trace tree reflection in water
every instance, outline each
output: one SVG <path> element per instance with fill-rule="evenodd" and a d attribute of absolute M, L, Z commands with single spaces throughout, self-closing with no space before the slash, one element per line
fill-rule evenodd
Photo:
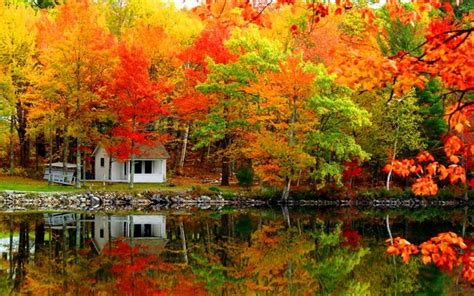
<path fill-rule="evenodd" d="M 463 295 L 471 292 L 470 285 L 432 266 L 424 266 L 416 257 L 406 265 L 399 259 L 385 254 L 386 233 L 383 219 L 387 213 L 375 211 L 359 211 L 352 209 L 337 209 L 329 211 L 278 211 L 270 209 L 223 209 L 219 211 L 199 211 L 191 213 L 158 213 L 145 215 L 65 213 L 53 214 L 31 213 L 4 213 L 0 215 L 1 253 L 0 294 L 77 295 L 317 295 L 360 295 L 411 294 L 423 292 L 429 295 L 446 293 Z M 394 235 L 404 236 L 417 243 L 443 231 L 465 232 L 472 235 L 472 214 L 463 210 L 444 211 L 436 209 L 409 213 L 395 210 L 390 213 Z"/>

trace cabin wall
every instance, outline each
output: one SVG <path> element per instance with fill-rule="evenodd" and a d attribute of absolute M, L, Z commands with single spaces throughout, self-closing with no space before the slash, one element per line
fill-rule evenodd
<path fill-rule="evenodd" d="M 140 173 L 142 174 L 135 173 L 134 178 L 134 182 L 137 183 L 161 183 L 166 181 L 166 160 L 164 159 L 156 159 L 151 161 L 153 161 L 153 169 L 152 174 L 148 174 Z M 129 174 L 126 176 L 124 176 L 126 180 L 129 180 L 130 176 Z M 130 162 L 127 163 L 130 164 Z"/>
<path fill-rule="evenodd" d="M 109 166 L 109 158 L 105 150 L 101 147 L 99 147 L 98 150 L 95 155 L 94 166 L 95 180 L 101 180 L 99 181 L 109 180 L 108 170 Z M 105 159 L 104 160 L 103 163 L 103 167 L 101 164 L 101 158 Z"/>
<path fill-rule="evenodd" d="M 133 225 L 137 225 L 152 224 L 152 233 L 154 237 L 166 238 L 166 217 L 163 215 L 144 215 L 122 216 L 117 216 L 113 215 L 115 216 L 111 216 L 111 234 L 112 238 L 123 237 L 129 237 L 131 224 L 133 219 Z M 107 235 L 108 235 L 108 230 L 106 231 Z M 105 220 L 108 217 L 104 217 Z M 96 232 L 96 236 L 99 234 Z"/>
<path fill-rule="evenodd" d="M 167 179 L 166 174 L 167 170 L 166 165 L 166 161 L 167 163 L 166 159 L 162 159 L 164 160 L 161 160 L 162 172 L 162 181 L 160 182 L 166 182 Z"/>
<path fill-rule="evenodd" d="M 123 181 L 128 182 L 130 177 L 130 161 L 127 162 L 127 171 L 125 171 L 124 162 L 119 162 L 118 160 L 112 159 L 111 174 L 111 178 L 109 178 L 109 157 L 104 148 L 99 147 L 95 154 L 94 164 L 95 180 L 100 181 Z M 153 174 L 139 174 L 135 173 L 134 178 L 134 182 L 139 183 L 160 183 L 166 181 L 166 159 L 152 159 L 153 163 Z"/>
<path fill-rule="evenodd" d="M 124 169 L 124 162 L 120 162 L 116 160 L 112 162 L 112 166 L 111 170 L 112 180 L 127 180 Z"/>
<path fill-rule="evenodd" d="M 102 250 L 108 242 L 109 238 L 108 216 L 102 216 L 96 215 L 94 219 L 94 239 L 97 246 L 100 250 Z"/>

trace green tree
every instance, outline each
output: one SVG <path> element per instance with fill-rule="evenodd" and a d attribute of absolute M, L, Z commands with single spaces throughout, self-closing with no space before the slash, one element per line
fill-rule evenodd
<path fill-rule="evenodd" d="M 246 30 L 235 30 L 232 37 L 226 44 L 231 53 L 225 56 L 220 55 L 220 64 L 210 59 L 208 65 L 209 73 L 205 82 L 197 86 L 197 90 L 208 96 L 215 98 L 216 102 L 211 108 L 205 119 L 198 122 L 194 134 L 197 139 L 196 149 L 214 144 L 219 146 L 218 155 L 222 164 L 222 174 L 221 185 L 228 185 L 230 176 L 230 163 L 242 155 L 242 149 L 245 144 L 244 139 L 248 125 L 248 110 L 250 102 L 256 99 L 254 95 L 246 93 L 243 89 L 256 79 L 256 74 L 270 69 L 277 69 L 277 63 L 282 55 L 282 45 L 277 41 L 271 41 L 261 36 L 256 26 L 252 25 Z"/>
<path fill-rule="evenodd" d="M 441 88 L 440 82 L 435 79 L 430 79 L 425 84 L 425 88 L 423 89 L 417 88 L 415 89 L 419 107 L 419 115 L 423 118 L 422 125 L 423 134 L 426 139 L 428 147 L 435 147 L 440 145 L 442 136 L 448 131 L 448 125 L 444 118 L 445 111 L 442 94 L 440 96 Z"/>
<path fill-rule="evenodd" d="M 426 141 L 422 133 L 421 124 L 423 120 L 419 113 L 420 108 L 417 103 L 417 99 L 413 92 L 398 100 L 393 100 L 387 104 L 386 99 L 386 93 L 378 94 L 364 94 L 357 97 L 357 101 L 371 112 L 373 126 L 360 132 L 357 136 L 364 150 L 372 155 L 371 161 L 371 165 L 374 169 L 374 175 L 379 174 L 387 159 L 393 160 L 400 157 L 407 157 L 417 153 L 426 148 Z M 385 182 L 387 189 L 389 189 L 392 174 L 390 171 Z"/>
<path fill-rule="evenodd" d="M 356 142 L 353 133 L 362 127 L 370 125 L 369 114 L 351 100 L 351 93 L 349 89 L 338 85 L 334 82 L 334 75 L 329 75 L 323 65 L 316 65 L 309 63 L 300 63 L 296 58 L 289 58 L 285 63 L 281 63 L 277 72 L 270 71 L 259 76 L 257 82 L 249 86 L 248 91 L 258 98 L 250 109 L 251 121 L 255 127 L 250 136 L 249 148 L 257 174 L 264 180 L 270 182 L 284 182 L 284 189 L 282 195 L 283 200 L 288 199 L 291 182 L 299 178 L 302 172 L 306 172 L 319 182 L 318 188 L 324 186 L 328 180 L 334 180 L 339 185 L 342 172 L 344 168 L 342 163 L 356 158 L 362 161 L 369 157 Z"/>

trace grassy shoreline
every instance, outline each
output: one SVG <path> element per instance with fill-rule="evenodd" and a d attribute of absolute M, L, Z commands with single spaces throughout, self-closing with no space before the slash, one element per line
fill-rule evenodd
<path fill-rule="evenodd" d="M 175 194 L 189 193 L 194 196 L 201 195 L 212 195 L 219 194 L 231 199 L 237 196 L 273 200 L 279 200 L 281 193 L 278 191 L 270 191 L 257 187 L 246 190 L 244 188 L 236 186 L 218 186 L 194 182 L 173 184 L 174 183 L 139 183 L 135 184 L 133 189 L 128 189 L 128 183 L 111 183 L 96 181 L 86 181 L 81 188 L 76 188 L 72 186 L 56 185 L 48 185 L 47 181 L 23 177 L 0 175 L 0 192 L 7 192 L 11 191 L 33 193 L 70 193 L 93 192 L 109 192 L 138 193 L 147 191 L 152 192 L 159 192 Z M 453 191 L 449 188 L 440 190 L 437 196 L 429 197 L 416 196 L 409 190 L 403 190 L 398 188 L 388 191 L 384 188 L 366 188 L 362 190 L 322 191 L 303 190 L 298 191 L 294 191 L 290 194 L 292 200 L 332 199 L 368 200 L 379 199 L 408 199 L 417 198 L 429 200 L 439 200 L 462 199 L 464 194 Z M 474 189 L 467 192 L 468 199 L 474 199 Z"/>
<path fill-rule="evenodd" d="M 153 183 L 141 184 L 139 183 L 135 184 L 133 189 L 128 189 L 128 183 L 111 183 L 95 181 L 86 181 L 81 188 L 75 188 L 74 186 L 58 185 L 59 184 L 48 185 L 48 181 L 14 176 L 0 176 L 0 191 L 14 191 L 37 192 L 75 192 L 98 191 L 108 191 L 115 192 L 119 191 L 128 192 L 133 192 L 149 190 L 150 191 L 182 191 L 191 189 L 193 185 L 171 185 L 167 183 Z"/>

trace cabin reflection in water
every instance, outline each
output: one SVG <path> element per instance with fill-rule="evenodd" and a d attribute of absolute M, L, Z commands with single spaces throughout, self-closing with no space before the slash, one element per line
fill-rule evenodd
<path fill-rule="evenodd" d="M 136 245 L 138 245 L 151 252 L 158 252 L 163 249 L 167 242 L 166 235 L 166 217 L 163 215 L 126 215 L 122 216 L 116 215 L 95 215 L 94 220 L 93 235 L 93 241 L 99 254 L 107 246 L 109 242 L 112 242 L 118 238 L 126 238 L 133 239 Z"/>

